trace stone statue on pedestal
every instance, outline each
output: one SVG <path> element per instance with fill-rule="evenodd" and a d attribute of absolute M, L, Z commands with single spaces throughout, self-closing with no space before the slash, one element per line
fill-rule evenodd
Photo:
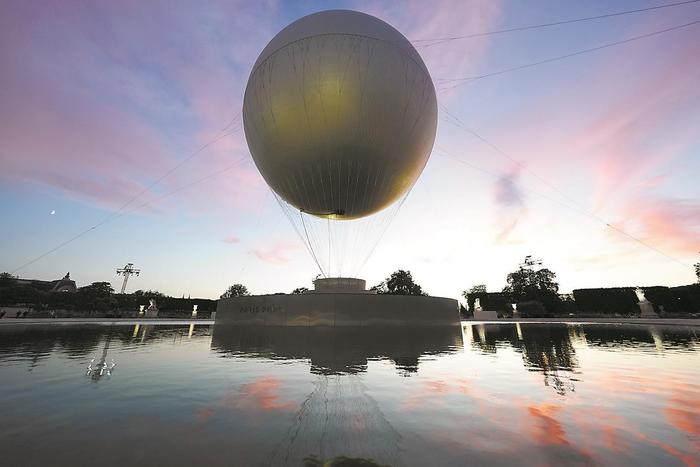
<path fill-rule="evenodd" d="M 473 315 L 475 319 L 482 320 L 498 320 L 498 315 L 496 311 L 483 310 L 479 298 L 476 298 L 474 304 L 474 310 Z"/>
<path fill-rule="evenodd" d="M 641 311 L 640 318 L 654 318 L 658 317 L 655 311 L 652 303 L 646 299 L 643 289 L 639 287 L 635 289 L 635 293 L 638 299 L 638 305 Z"/>
<path fill-rule="evenodd" d="M 145 314 L 146 317 L 157 317 L 158 315 L 158 308 L 157 308 L 155 299 L 149 299 L 149 307 L 146 309 Z"/>

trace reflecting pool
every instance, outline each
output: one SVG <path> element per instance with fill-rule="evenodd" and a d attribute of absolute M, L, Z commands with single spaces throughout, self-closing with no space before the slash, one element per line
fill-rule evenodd
<path fill-rule="evenodd" d="M 0 325 L 0 464 L 5 465 L 379 465 L 520 465 L 543 466 L 578 465 L 697 465 L 700 461 L 700 344 L 699 327 L 583 324 L 464 324 L 459 328 L 258 328 L 195 326 Z M 356 459 L 354 463 L 342 463 L 344 457 Z"/>

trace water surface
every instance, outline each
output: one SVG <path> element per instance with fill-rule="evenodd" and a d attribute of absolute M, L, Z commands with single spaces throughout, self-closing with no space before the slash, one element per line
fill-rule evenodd
<path fill-rule="evenodd" d="M 697 328 L 674 326 L 463 323 L 462 328 L 381 329 L 249 328 L 194 326 L 0 325 L 0 451 L 4 465 L 314 465 L 343 456 L 370 459 L 384 465 L 698 465 L 700 458 L 700 347 Z M 85 375 L 92 359 L 116 365 L 111 373 Z"/>

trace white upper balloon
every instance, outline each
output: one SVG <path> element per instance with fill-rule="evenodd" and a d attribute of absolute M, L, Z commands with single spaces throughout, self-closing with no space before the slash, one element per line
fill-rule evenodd
<path fill-rule="evenodd" d="M 267 183 L 284 200 L 304 212 L 321 217 L 348 219 L 363 217 L 380 211 L 400 198 L 412 187 L 426 164 L 434 142 L 437 123 L 437 104 L 434 87 L 428 71 L 419 54 L 402 34 L 386 23 L 372 16 L 354 11 L 334 10 L 309 15 L 289 25 L 274 37 L 261 53 L 251 73 L 246 89 L 243 110 L 245 133 L 253 159 Z"/>

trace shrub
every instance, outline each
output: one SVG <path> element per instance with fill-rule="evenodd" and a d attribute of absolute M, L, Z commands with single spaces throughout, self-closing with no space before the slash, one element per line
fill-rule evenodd
<path fill-rule="evenodd" d="M 459 307 L 460 318 L 464 319 L 473 317 L 473 314 L 468 308 L 464 307 L 460 302 Z"/>
<path fill-rule="evenodd" d="M 588 313 L 595 313 L 613 315 L 626 315 L 639 314 L 641 309 L 637 306 L 638 300 L 633 287 L 626 287 L 624 288 L 608 288 L 586 289 L 577 289 L 573 291 L 576 307 L 579 312 Z"/>
<path fill-rule="evenodd" d="M 675 310 L 680 313 L 700 313 L 700 284 L 693 284 L 690 285 L 674 287 L 670 288 L 670 293 L 676 305 Z M 663 308 L 666 308 L 665 303 Z M 668 309 L 665 311 L 672 311 Z"/>
<path fill-rule="evenodd" d="M 517 303 L 517 310 L 520 316 L 524 318 L 529 318 L 552 317 L 551 313 L 547 312 L 547 311 L 542 303 L 538 301 L 525 301 Z"/>
<path fill-rule="evenodd" d="M 511 307 L 512 299 L 511 294 L 504 292 L 478 292 L 474 293 L 467 293 L 468 310 L 473 313 L 475 301 L 478 297 L 480 301 L 480 305 L 483 310 L 496 311 L 500 313 L 512 313 L 512 305 Z"/>

